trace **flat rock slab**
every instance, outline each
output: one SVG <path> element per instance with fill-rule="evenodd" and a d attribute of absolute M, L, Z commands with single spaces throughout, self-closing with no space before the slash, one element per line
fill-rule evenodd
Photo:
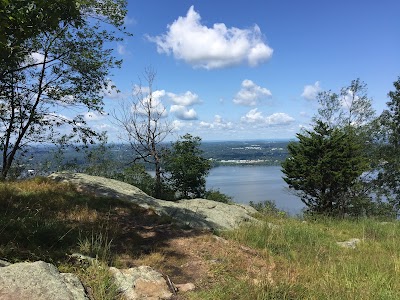
<path fill-rule="evenodd" d="M 84 288 L 79 280 L 74 274 L 66 273 L 60 273 L 54 265 L 41 261 L 31 263 L 27 262 L 13 264 L 4 267 L 0 267 L 0 300 L 13 300 L 18 299 L 41 300 L 45 299 L 60 300 L 88 300 Z"/>
<path fill-rule="evenodd" d="M 144 208 L 152 208 L 160 215 L 166 215 L 172 217 L 180 223 L 195 228 L 212 230 L 217 229 L 228 230 L 233 229 L 244 223 L 256 221 L 251 215 L 257 212 L 255 209 L 247 205 L 233 204 L 227 204 L 204 199 L 194 199 L 182 200 L 175 202 L 156 199 L 148 195 L 136 187 L 126 183 L 111 179 L 79 173 L 63 172 L 48 175 L 53 180 L 75 184 L 79 190 L 90 193 L 102 197 L 112 197 L 129 200 Z"/>

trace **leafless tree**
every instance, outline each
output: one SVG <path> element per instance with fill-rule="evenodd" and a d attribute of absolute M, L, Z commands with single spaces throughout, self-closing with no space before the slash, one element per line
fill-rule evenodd
<path fill-rule="evenodd" d="M 153 84 L 157 73 L 151 68 L 146 68 L 143 77 L 148 86 L 139 85 L 134 87 L 134 94 L 132 98 L 121 102 L 120 108 L 111 112 L 116 124 L 123 129 L 120 138 L 129 143 L 133 152 L 133 164 L 137 161 L 142 161 L 154 165 L 155 171 L 155 189 L 154 191 L 155 197 L 160 198 L 162 191 L 162 176 L 161 161 L 162 143 L 171 132 L 173 128 L 171 123 L 166 119 L 167 113 L 166 109 L 153 90 Z"/>

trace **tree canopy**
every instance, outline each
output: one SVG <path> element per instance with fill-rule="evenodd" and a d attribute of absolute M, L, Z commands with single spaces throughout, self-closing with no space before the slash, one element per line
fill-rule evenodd
<path fill-rule="evenodd" d="M 367 159 L 363 154 L 361 146 L 352 139 L 352 135 L 342 129 L 336 128 L 333 129 L 319 120 L 312 130 L 306 131 L 302 134 L 297 134 L 298 142 L 292 142 L 288 145 L 289 157 L 282 165 L 285 181 L 292 189 L 296 190 L 300 198 L 310 211 L 319 213 L 336 214 L 341 214 L 346 213 L 351 205 L 352 200 L 350 196 L 350 191 L 361 174 L 368 168 Z"/>
<path fill-rule="evenodd" d="M 358 79 L 352 81 L 348 87 L 342 88 L 339 95 L 330 91 L 319 93 L 318 98 L 320 106 L 317 114 L 313 119 L 314 123 L 312 130 L 306 130 L 302 133 L 297 134 L 298 142 L 293 142 L 288 145 L 289 156 L 282 165 L 285 180 L 306 205 L 309 211 L 314 212 L 335 215 L 341 215 L 351 213 L 356 214 L 363 213 L 371 200 L 369 191 L 365 188 L 362 176 L 365 172 L 371 170 L 371 159 L 368 155 L 367 148 L 370 138 L 367 134 L 367 129 L 374 116 L 370 98 L 368 98 L 365 84 Z"/>
<path fill-rule="evenodd" d="M 390 101 L 387 102 L 388 109 L 384 110 L 378 119 L 379 127 L 379 139 L 378 141 L 379 145 L 378 152 L 379 150 L 378 176 L 377 180 L 375 184 L 380 187 L 385 196 L 397 212 L 400 210 L 400 76 L 394 83 L 394 90 L 389 92 L 388 95 Z"/>
<path fill-rule="evenodd" d="M 172 149 L 168 151 L 164 161 L 165 170 L 169 175 L 168 181 L 175 191 L 181 194 L 181 198 L 203 197 L 205 192 L 206 177 L 211 167 L 210 161 L 202 156 L 203 152 L 200 148 L 201 141 L 201 137 L 195 137 L 189 134 L 185 134 L 179 140 L 172 144 Z"/>
<path fill-rule="evenodd" d="M 6 178 L 12 164 L 18 153 L 23 153 L 24 148 L 31 143 L 49 142 L 57 144 L 71 142 L 92 142 L 100 136 L 86 124 L 81 111 L 93 111 L 102 114 L 104 90 L 109 87 L 112 67 L 118 67 L 121 62 L 114 58 L 109 42 L 120 40 L 124 34 L 123 21 L 126 11 L 126 2 L 121 0 L 107 0 L 103 1 L 85 0 L 73 2 L 65 0 L 56 3 L 45 1 L 3 1 L 1 9 L 9 14 L 7 19 L 1 19 L 5 26 L 0 35 L 2 45 L 10 59 L 1 59 L 0 94 L 0 125 L 4 129 L 0 134 L 0 148 L 2 156 L 1 178 Z M 66 116 L 61 113 L 72 108 L 78 113 L 73 116 Z M 49 17 L 52 8 L 56 9 L 54 17 Z M 39 28 L 34 26 L 40 22 Z M 16 30 L 14 35 L 10 30 Z M 32 20 L 31 15 L 36 17 Z"/>

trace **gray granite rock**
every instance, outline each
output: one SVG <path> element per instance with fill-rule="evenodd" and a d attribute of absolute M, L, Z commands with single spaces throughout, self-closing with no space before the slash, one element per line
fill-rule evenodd
<path fill-rule="evenodd" d="M 162 275 L 150 267 L 146 266 L 140 266 L 140 267 L 125 269 L 118 269 L 111 266 L 110 271 L 113 275 L 115 279 L 115 282 L 124 299 L 129 300 L 145 299 L 150 300 L 171 299 L 173 295 L 168 286 L 166 281 Z"/>
<path fill-rule="evenodd" d="M 60 172 L 49 175 L 49 178 L 62 182 L 68 182 L 76 185 L 79 190 L 93 194 L 102 197 L 113 197 L 121 199 L 125 199 L 133 202 L 144 208 L 152 208 L 160 215 L 166 215 L 171 217 L 180 223 L 194 228 L 209 229 L 232 229 L 244 223 L 256 221 L 257 220 L 251 216 L 257 212 L 254 208 L 247 205 L 235 204 L 227 204 L 204 199 L 195 199 L 181 200 L 176 202 L 160 200 L 152 197 L 146 194 L 138 188 L 126 183 L 111 179 L 79 173 Z"/>
<path fill-rule="evenodd" d="M 86 294 L 84 288 L 78 278 L 74 274 L 64 273 L 60 273 L 54 265 L 41 261 L 31 263 L 27 262 L 13 264 L 4 267 L 0 267 L 0 300 L 7 300 L 23 299 L 36 300 L 50 299 L 54 300 L 89 300 Z"/>

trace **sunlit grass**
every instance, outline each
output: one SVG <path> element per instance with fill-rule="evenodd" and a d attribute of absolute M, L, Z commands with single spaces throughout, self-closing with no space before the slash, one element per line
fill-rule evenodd
<path fill-rule="evenodd" d="M 272 274 L 272 280 L 259 283 L 255 285 L 254 282 L 242 280 L 239 272 L 231 272 L 229 280 L 219 282 L 207 292 L 203 291 L 191 295 L 192 299 L 230 299 L 229 295 L 235 295 L 232 299 L 400 299 L 400 239 L 400 226 L 399 222 L 384 223 L 370 219 L 354 220 L 336 220 L 327 218 L 307 221 L 269 216 L 263 223 L 257 225 L 245 226 L 237 230 L 223 233 L 226 238 L 235 240 L 247 246 L 267 252 L 271 263 L 279 265 Z M 362 242 L 354 249 L 349 249 L 338 246 L 335 242 L 347 240 L 351 238 L 359 238 Z"/>

